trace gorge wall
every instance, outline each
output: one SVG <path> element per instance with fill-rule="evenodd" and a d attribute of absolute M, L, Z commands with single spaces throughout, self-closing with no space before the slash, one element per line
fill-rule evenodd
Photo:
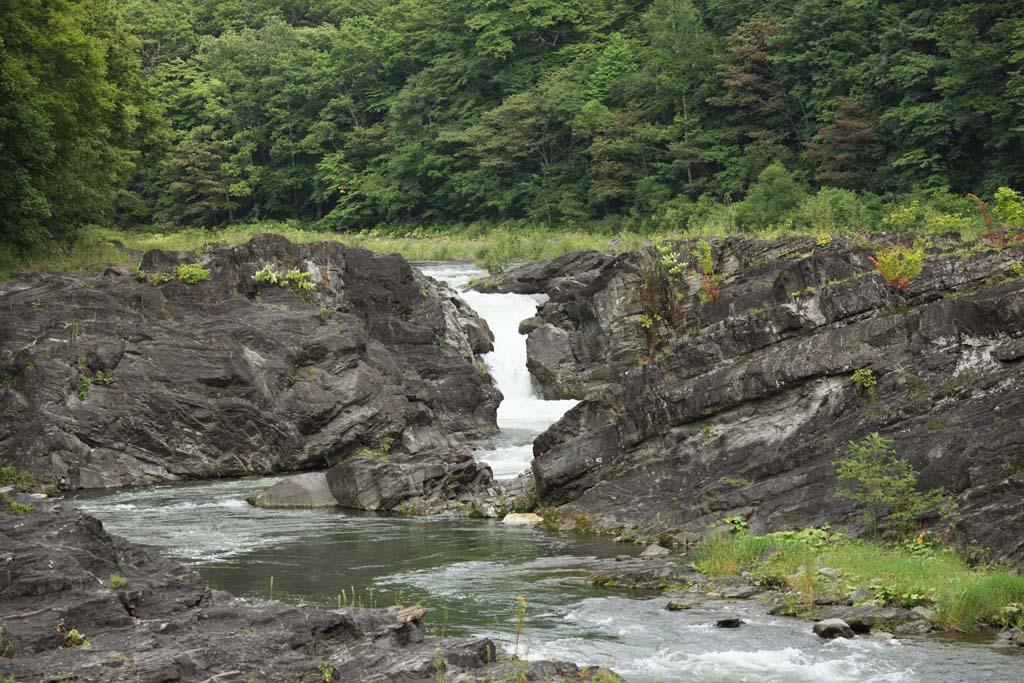
<path fill-rule="evenodd" d="M 338 463 L 357 463 L 361 469 L 389 468 L 405 479 L 400 499 L 491 479 L 486 465 L 478 465 L 457 439 L 494 433 L 499 395 L 478 355 L 491 350 L 491 332 L 451 289 L 419 273 L 398 255 L 379 255 L 333 242 L 295 245 L 278 236 L 261 235 L 236 248 L 215 248 L 203 255 L 156 252 L 145 254 L 139 274 L 115 268 L 100 275 L 26 274 L 0 285 L 0 457 L 66 488 L 111 487 L 175 480 L 325 468 Z M 207 268 L 210 278 L 189 284 L 174 270 L 186 263 Z M 259 282 L 252 276 L 264 269 L 281 275 L 296 270 L 292 283 Z"/>
<path fill-rule="evenodd" d="M 756 532 L 847 521 L 856 531 L 859 519 L 847 501 L 835 498 L 835 460 L 847 452 L 848 443 L 876 431 L 895 440 L 896 451 L 919 471 L 921 488 L 944 487 L 955 505 L 948 522 L 925 520 L 950 530 L 962 544 L 980 543 L 996 558 L 1024 564 L 1024 329 L 1024 248 L 991 249 L 946 238 L 931 239 L 922 273 L 901 294 L 885 284 L 868 259 L 879 247 L 842 240 L 820 245 L 811 237 L 765 241 L 737 237 L 708 243 L 721 296 L 702 304 L 695 265 L 698 241 L 679 242 L 668 252 L 652 248 L 598 261 L 565 256 L 564 263 L 590 263 L 588 271 L 558 270 L 554 278 L 525 285 L 516 270 L 490 285 L 534 287 L 552 297 L 528 324 L 531 368 L 547 396 L 577 396 L 585 400 L 536 441 L 533 469 L 541 504 L 555 509 L 562 524 L 646 534 L 686 543 L 729 516 L 742 515 Z M 867 390 L 851 380 L 857 369 L 871 370 L 878 384 Z M 672 263 L 686 264 L 670 274 Z"/>

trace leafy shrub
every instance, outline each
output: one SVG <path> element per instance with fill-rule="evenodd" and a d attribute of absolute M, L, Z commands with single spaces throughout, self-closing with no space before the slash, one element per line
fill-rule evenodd
<path fill-rule="evenodd" d="M 972 238 L 977 232 L 977 221 L 969 203 L 964 198 L 942 192 L 920 193 L 899 205 L 892 207 L 879 223 L 886 232 L 939 234 L 957 232 L 965 238 Z"/>
<path fill-rule="evenodd" d="M 876 215 L 859 195 L 853 191 L 835 188 L 823 187 L 816 194 L 809 196 L 801 203 L 797 212 L 799 222 L 807 225 L 814 234 L 851 232 L 869 230 L 876 221 Z"/>
<path fill-rule="evenodd" d="M 33 505 L 20 503 L 12 499 L 8 498 L 5 505 L 4 510 L 5 513 L 17 516 L 29 513 L 35 509 Z"/>
<path fill-rule="evenodd" d="M 759 175 L 757 180 L 750 188 L 746 199 L 738 206 L 736 217 L 738 225 L 745 230 L 760 230 L 779 225 L 787 220 L 792 221 L 807 195 L 804 187 L 798 183 L 792 174 L 781 163 L 773 163 L 764 169 Z"/>
<path fill-rule="evenodd" d="M 36 480 L 33 476 L 21 470 L 6 460 L 0 459 L 0 487 L 13 486 L 23 488 L 32 485 Z"/>
<path fill-rule="evenodd" d="M 1003 247 L 1010 243 L 1024 240 L 1024 230 L 1020 230 L 1024 225 L 1024 201 L 1018 193 L 1008 188 L 1003 187 L 998 189 L 996 195 L 997 205 L 995 213 L 999 223 L 998 230 L 995 225 L 988 204 L 975 195 L 971 194 L 966 196 L 975 202 L 983 216 L 987 231 L 978 237 L 997 247 Z M 1018 230 L 1014 233 L 1009 232 L 1014 228 Z"/>
<path fill-rule="evenodd" d="M 183 264 L 174 268 L 174 275 L 180 281 L 190 285 L 209 280 L 211 276 L 211 271 L 200 264 Z"/>
<path fill-rule="evenodd" d="M 846 486 L 836 490 L 837 497 L 848 499 L 863 509 L 868 527 L 875 531 L 882 516 L 897 535 L 905 535 L 914 530 L 918 520 L 924 513 L 941 505 L 944 493 L 941 488 L 922 493 L 917 488 L 918 474 L 909 462 L 897 456 L 893 447 L 893 441 L 875 432 L 858 442 L 850 442 L 847 455 L 835 462 L 837 477 Z"/>
<path fill-rule="evenodd" d="M 899 292 L 904 291 L 912 279 L 920 275 L 923 269 L 924 250 L 919 245 L 912 248 L 898 247 L 880 252 L 873 257 L 868 257 L 888 285 Z"/>

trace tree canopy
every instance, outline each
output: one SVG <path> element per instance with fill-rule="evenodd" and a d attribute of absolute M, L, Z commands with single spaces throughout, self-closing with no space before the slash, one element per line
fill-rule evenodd
<path fill-rule="evenodd" d="M 238 219 L 300 219 L 338 230 L 357 230 L 385 223 L 436 224 L 527 219 L 555 226 L 599 220 L 661 221 L 690 212 L 697 201 L 731 201 L 783 191 L 766 213 L 743 218 L 763 221 L 783 215 L 804 191 L 827 187 L 882 194 L 932 190 L 992 195 L 998 187 L 1024 187 L 1024 4 L 1014 0 L 978 2 L 879 0 L 56 0 L 26 0 L 0 12 L 0 211 L 6 239 L 25 244 L 60 236 L 79 224 L 116 214 L 126 222 L 209 226 Z"/>

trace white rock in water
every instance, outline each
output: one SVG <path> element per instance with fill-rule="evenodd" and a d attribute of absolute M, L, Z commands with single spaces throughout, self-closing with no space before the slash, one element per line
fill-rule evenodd
<path fill-rule="evenodd" d="M 503 523 L 507 525 L 516 526 L 530 526 L 539 524 L 544 521 L 542 517 L 534 513 L 509 513 L 503 519 Z"/>

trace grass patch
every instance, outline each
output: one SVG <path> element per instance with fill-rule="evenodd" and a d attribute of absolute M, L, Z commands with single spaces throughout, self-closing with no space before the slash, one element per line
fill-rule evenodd
<path fill-rule="evenodd" d="M 870 590 L 876 604 L 909 607 L 923 605 L 935 607 L 934 622 L 941 627 L 966 631 L 982 626 L 1024 625 L 1024 576 L 992 567 L 971 568 L 951 549 L 939 548 L 923 535 L 902 544 L 886 545 L 847 538 L 824 529 L 808 529 L 796 532 L 780 532 L 759 536 L 744 534 L 713 536 L 697 551 L 696 566 L 710 578 L 719 579 L 735 576 L 746 569 L 752 581 L 762 586 L 785 589 L 801 604 L 810 605 L 815 598 L 860 587 Z M 838 588 L 817 571 L 822 568 L 839 569 L 843 573 Z"/>

